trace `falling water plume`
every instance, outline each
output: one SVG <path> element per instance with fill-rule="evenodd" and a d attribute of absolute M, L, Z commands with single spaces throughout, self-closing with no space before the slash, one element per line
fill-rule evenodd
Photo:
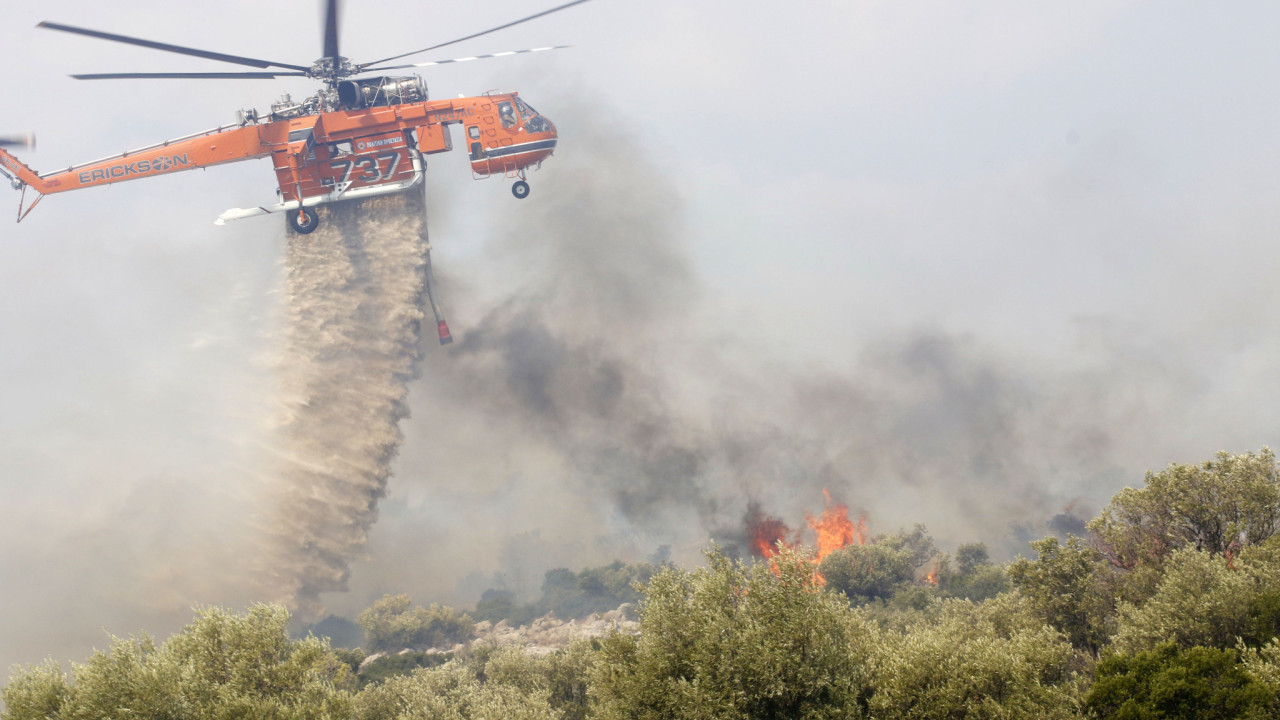
<path fill-rule="evenodd" d="M 264 517 L 271 540 L 263 569 L 266 592 L 305 617 L 319 613 L 321 593 L 346 590 L 350 563 L 363 550 L 402 439 L 398 422 L 407 415 L 407 383 L 414 376 L 420 357 L 420 330 L 428 303 L 429 248 L 423 194 L 413 192 L 321 207 L 321 226 L 310 235 L 288 234 L 284 302 L 288 329 L 280 362 L 283 404 L 271 512 Z"/>

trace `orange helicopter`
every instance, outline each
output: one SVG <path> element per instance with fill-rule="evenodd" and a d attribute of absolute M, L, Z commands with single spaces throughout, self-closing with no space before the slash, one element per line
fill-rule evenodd
<path fill-rule="evenodd" d="M 310 233 L 319 225 L 318 205 L 406 191 L 421 184 L 426 166 L 424 156 L 453 149 L 449 125 L 463 125 L 473 178 L 480 179 L 499 175 L 514 179 L 512 195 L 523 200 L 530 192 L 525 172 L 550 156 L 558 140 L 555 125 L 513 92 L 431 101 L 421 76 L 365 76 L 376 73 L 565 48 L 556 46 L 402 65 L 387 63 L 485 35 L 587 2 L 576 0 L 466 37 L 370 62 L 355 64 L 338 53 L 338 0 L 326 0 L 322 58 L 307 66 L 229 55 L 42 21 L 37 27 L 258 68 L 257 72 L 168 73 L 115 73 L 72 75 L 77 79 L 270 79 L 300 75 L 322 81 L 326 86 L 310 98 L 295 102 L 286 94 L 265 114 L 252 109 L 239 111 L 237 122 L 52 172 L 38 174 L 2 147 L 35 144 L 32 136 L 0 138 L 0 171 L 21 194 L 18 213 L 19 223 L 45 195 L 251 159 L 271 157 L 278 182 L 277 203 L 250 208 L 232 208 L 220 214 L 215 223 L 273 213 L 284 213 L 296 233 Z M 23 211 L 27 186 L 39 194 Z"/>

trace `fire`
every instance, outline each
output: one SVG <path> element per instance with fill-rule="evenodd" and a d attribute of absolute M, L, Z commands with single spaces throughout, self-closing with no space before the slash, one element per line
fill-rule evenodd
<path fill-rule="evenodd" d="M 828 491 L 824 488 L 825 508 L 819 517 L 806 512 L 806 524 L 816 535 L 816 546 L 815 564 L 835 551 L 851 544 L 867 544 L 866 517 L 862 516 L 855 522 L 849 518 L 848 508 L 845 504 L 833 501 Z M 791 549 L 802 543 L 801 530 L 792 531 L 781 519 L 762 512 L 757 503 L 751 502 L 748 507 L 746 522 L 752 552 L 758 556 L 769 559 L 776 555 L 778 542 Z"/>
<path fill-rule="evenodd" d="M 746 519 L 748 535 L 750 539 L 751 551 L 758 556 L 768 559 L 773 557 L 777 552 L 777 546 L 780 541 L 787 547 L 795 547 L 798 543 L 798 538 L 788 541 L 787 536 L 792 532 L 781 519 L 766 514 L 761 511 L 757 503 L 753 501 L 748 506 L 748 511 Z"/>
<path fill-rule="evenodd" d="M 848 507 L 842 503 L 833 502 L 828 491 L 824 488 L 825 507 L 821 516 L 815 517 L 806 512 L 806 523 L 817 535 L 815 560 L 819 562 L 834 551 L 854 543 L 861 545 L 866 543 L 865 517 L 860 517 L 856 525 L 848 518 Z"/>
<path fill-rule="evenodd" d="M 936 562 L 930 571 L 925 575 L 924 580 L 927 583 L 931 585 L 937 585 L 938 581 L 938 566 Z"/>

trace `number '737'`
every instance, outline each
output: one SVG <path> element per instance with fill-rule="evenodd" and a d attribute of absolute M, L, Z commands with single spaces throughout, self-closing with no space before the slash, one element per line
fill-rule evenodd
<path fill-rule="evenodd" d="M 376 183 L 393 176 L 401 156 L 399 152 L 387 152 L 372 156 L 358 156 L 348 160 L 339 161 L 330 163 L 331 168 L 343 171 L 340 183 L 350 183 L 352 174 L 359 169 L 360 174 L 356 176 L 357 180 L 366 183 Z M 387 165 L 384 173 L 381 168 L 384 163 Z"/>

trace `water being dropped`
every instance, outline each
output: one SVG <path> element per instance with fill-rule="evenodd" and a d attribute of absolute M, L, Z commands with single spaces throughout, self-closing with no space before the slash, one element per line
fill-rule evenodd
<path fill-rule="evenodd" d="M 290 232 L 286 248 L 284 295 L 287 333 L 279 361 L 282 390 L 275 465 L 264 522 L 269 540 L 260 561 L 266 593 L 306 617 L 321 612 L 320 594 L 346 590 L 350 562 L 361 554 L 403 437 L 397 423 L 407 415 L 407 387 L 420 359 L 420 335 L 425 316 L 429 249 L 423 194 L 413 191 L 389 196 L 320 207 L 321 227 L 306 236 Z"/>

